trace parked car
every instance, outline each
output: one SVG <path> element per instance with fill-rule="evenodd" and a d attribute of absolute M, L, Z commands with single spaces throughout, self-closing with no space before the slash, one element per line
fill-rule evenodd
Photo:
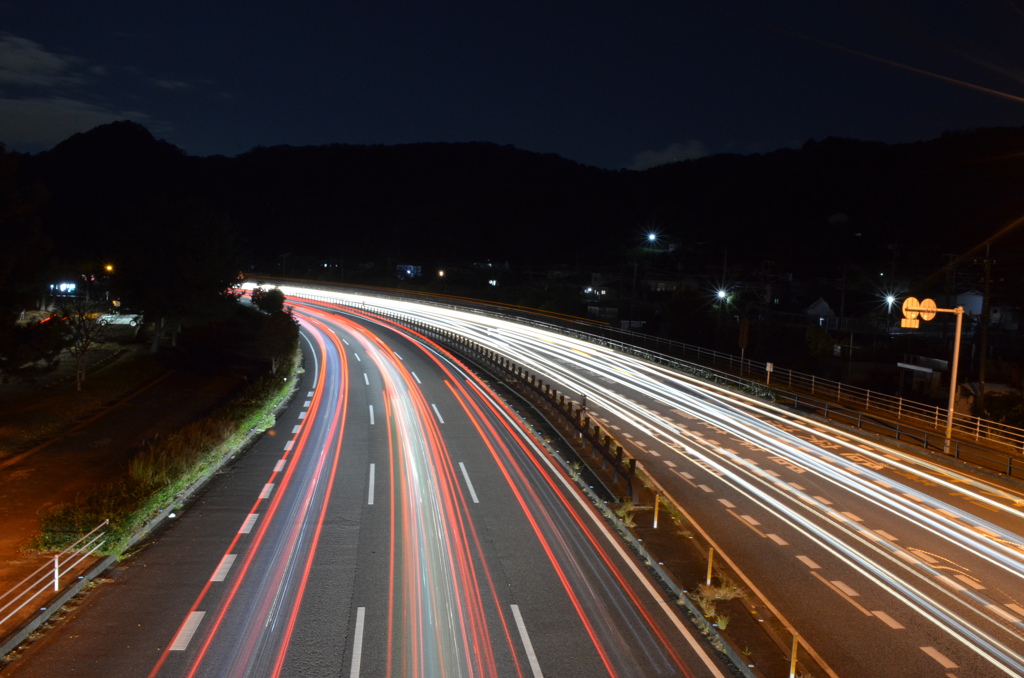
<path fill-rule="evenodd" d="M 142 323 L 142 316 L 138 314 L 128 313 L 109 313 L 100 315 L 97 320 L 98 324 L 103 325 L 128 325 L 132 327 L 136 327 Z"/>

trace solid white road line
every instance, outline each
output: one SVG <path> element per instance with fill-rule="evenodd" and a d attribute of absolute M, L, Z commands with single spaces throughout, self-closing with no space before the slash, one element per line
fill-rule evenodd
<path fill-rule="evenodd" d="M 354 634 L 352 657 L 352 663 L 350 673 L 350 678 L 358 678 L 360 674 L 365 612 L 365 607 L 357 607 L 357 613 Z"/>
<path fill-rule="evenodd" d="M 478 499 L 473 486 L 463 462 L 458 462 L 463 475 L 472 499 L 473 503 L 479 503 Z"/>
<path fill-rule="evenodd" d="M 186 649 L 205 613 L 204 611 L 192 611 L 189 615 L 175 637 L 169 649 L 173 651 L 182 651 Z"/>
<path fill-rule="evenodd" d="M 236 557 L 236 554 L 226 554 L 222 559 L 215 571 L 211 577 L 210 581 L 215 582 L 224 581 Z"/>
<path fill-rule="evenodd" d="M 368 505 L 374 505 L 374 496 L 375 474 L 375 464 L 371 463 L 369 466 L 369 480 L 368 501 Z"/>
<path fill-rule="evenodd" d="M 529 662 L 534 678 L 542 678 L 543 676 L 534 650 L 520 612 L 518 605 L 512 604 L 511 609 L 522 640 Z"/>
<path fill-rule="evenodd" d="M 259 514 L 253 513 L 248 515 L 239 530 L 239 534 L 248 534 L 251 530 L 255 523 L 258 518 Z"/>

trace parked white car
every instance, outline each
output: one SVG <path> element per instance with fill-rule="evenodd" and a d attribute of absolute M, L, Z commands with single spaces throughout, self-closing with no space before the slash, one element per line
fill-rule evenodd
<path fill-rule="evenodd" d="M 142 323 L 142 316 L 137 314 L 127 313 L 128 314 L 110 313 L 108 314 L 102 314 L 98 317 L 97 321 L 99 325 L 128 325 L 134 328 Z"/>

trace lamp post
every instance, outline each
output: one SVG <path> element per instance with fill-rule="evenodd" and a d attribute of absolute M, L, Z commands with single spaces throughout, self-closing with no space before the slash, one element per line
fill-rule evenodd
<path fill-rule="evenodd" d="M 902 309 L 904 317 L 901 321 L 901 327 L 908 328 L 919 328 L 920 320 L 931 321 L 938 312 L 956 314 L 956 322 L 953 355 L 950 377 L 950 386 L 945 437 L 944 452 L 948 455 L 951 443 L 952 426 L 961 338 L 962 320 L 964 310 L 962 306 L 951 309 L 937 308 L 933 299 L 926 299 L 919 301 L 913 297 L 909 297 L 903 302 Z"/>

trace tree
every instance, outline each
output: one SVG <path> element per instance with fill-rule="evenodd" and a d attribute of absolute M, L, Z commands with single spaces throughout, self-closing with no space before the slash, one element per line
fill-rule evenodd
<path fill-rule="evenodd" d="M 33 306 L 40 292 L 46 256 L 52 245 L 40 228 L 37 210 L 46 197 L 39 187 L 20 185 L 18 177 L 18 156 L 8 153 L 0 143 L 0 231 L 3 235 L 3 245 L 0 249 L 0 322 L 0 369 L 9 376 L 22 370 L 27 364 L 46 357 L 50 353 L 41 346 L 37 359 L 30 345 L 33 340 L 51 340 L 51 326 L 36 332 L 29 332 L 27 327 L 18 323 L 24 311 Z"/>
<path fill-rule="evenodd" d="M 98 322 L 98 317 L 106 307 L 105 303 L 86 299 L 81 297 L 62 298 L 57 305 L 60 321 L 64 326 L 68 350 L 75 359 L 76 390 L 81 391 L 86 378 L 86 356 L 107 333 L 107 327 Z"/>
<path fill-rule="evenodd" d="M 262 316 L 258 330 L 256 341 L 257 352 L 261 358 L 269 362 L 271 366 L 271 373 L 276 375 L 279 368 L 296 350 L 298 346 L 298 323 L 289 311 L 281 310 Z"/>
<path fill-rule="evenodd" d="M 285 297 L 282 291 L 276 288 L 266 289 L 260 285 L 252 290 L 251 297 L 254 305 L 261 310 L 267 313 L 276 313 L 284 310 Z"/>

